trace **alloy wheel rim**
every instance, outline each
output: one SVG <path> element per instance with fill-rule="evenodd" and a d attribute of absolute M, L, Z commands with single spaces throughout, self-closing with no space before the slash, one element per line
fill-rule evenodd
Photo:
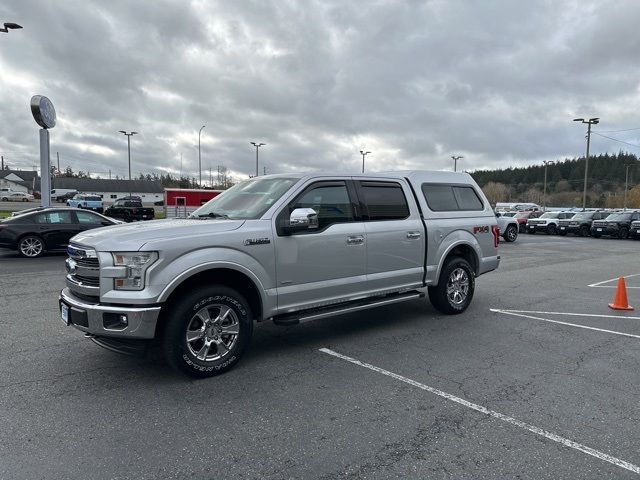
<path fill-rule="evenodd" d="M 508 235 L 510 241 L 514 241 L 516 238 L 516 232 L 515 227 L 511 227 L 509 230 Z"/>
<path fill-rule="evenodd" d="M 469 277 L 466 271 L 462 268 L 458 267 L 452 271 L 447 282 L 447 296 L 451 304 L 456 305 L 461 305 L 466 299 L 469 293 Z"/>
<path fill-rule="evenodd" d="M 228 355 L 238 341 L 240 327 L 238 317 L 232 308 L 222 304 L 213 304 L 200 309 L 190 320 L 187 326 L 185 337 L 187 347 L 192 355 L 199 360 L 205 362 L 211 362 L 216 361 Z"/>
<path fill-rule="evenodd" d="M 28 237 L 21 242 L 20 246 L 20 250 L 25 256 L 30 257 L 38 256 L 42 251 L 43 247 L 41 241 L 37 239 L 32 237 Z"/>

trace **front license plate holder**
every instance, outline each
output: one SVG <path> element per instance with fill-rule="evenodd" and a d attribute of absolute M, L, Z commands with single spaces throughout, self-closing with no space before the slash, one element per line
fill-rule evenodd
<path fill-rule="evenodd" d="M 60 306 L 61 318 L 62 322 L 67 326 L 71 325 L 70 324 L 70 310 L 69 306 L 62 302 L 60 302 Z"/>

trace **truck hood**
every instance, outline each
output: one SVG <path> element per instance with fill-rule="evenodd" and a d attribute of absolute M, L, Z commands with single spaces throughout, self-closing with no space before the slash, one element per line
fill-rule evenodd
<path fill-rule="evenodd" d="M 172 219 L 170 220 L 159 220 L 117 225 L 94 229 L 78 234 L 72 238 L 71 242 L 94 248 L 98 251 L 137 251 L 145 244 L 151 241 L 161 239 L 179 239 L 184 236 L 191 236 L 200 234 L 207 235 L 234 230 L 242 226 L 246 222 L 242 220 L 208 219 L 204 220 L 186 219 Z"/>

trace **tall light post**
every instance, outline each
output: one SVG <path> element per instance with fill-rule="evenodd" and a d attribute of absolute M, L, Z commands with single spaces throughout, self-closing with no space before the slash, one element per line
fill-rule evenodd
<path fill-rule="evenodd" d="M 454 161 L 454 172 L 458 171 L 457 170 L 457 160 L 465 158 L 462 156 L 456 156 L 452 155 L 451 157 Z"/>
<path fill-rule="evenodd" d="M 121 133 L 127 136 L 128 150 L 128 163 L 129 185 L 129 196 L 132 196 L 131 180 L 131 163 L 130 144 L 130 140 L 132 135 L 138 134 L 138 132 L 132 131 L 128 133 L 124 130 L 120 130 L 119 133 Z"/>
<path fill-rule="evenodd" d="M 588 120 L 581 118 L 577 118 L 572 121 L 576 122 L 580 122 L 588 125 L 587 136 L 586 134 L 587 142 L 586 150 L 585 167 L 585 173 L 583 193 L 583 212 L 586 208 L 586 200 L 587 186 L 588 170 L 589 152 L 590 144 L 591 126 L 599 123 L 599 117 L 595 117 Z"/>
<path fill-rule="evenodd" d="M 625 181 L 624 202 L 624 208 L 626 211 L 627 205 L 627 194 L 628 186 L 629 168 L 635 166 L 635 164 L 625 164 L 626 173 L 625 176 Z"/>
<path fill-rule="evenodd" d="M 259 147 L 267 145 L 264 143 L 251 142 L 249 143 L 256 147 L 256 170 L 255 177 L 259 176 Z"/>
<path fill-rule="evenodd" d="M 198 147 L 199 167 L 199 186 L 201 187 L 202 183 L 201 158 L 201 130 L 205 128 L 205 124 L 199 129 L 198 138 Z"/>
<path fill-rule="evenodd" d="M 362 173 L 366 172 L 365 171 L 365 159 L 366 155 L 370 154 L 372 152 L 368 151 L 360 150 L 360 154 L 362 155 Z"/>
<path fill-rule="evenodd" d="M 15 23 L 4 23 L 4 28 L 0 28 L 0 32 L 8 33 L 8 30 L 13 29 L 22 29 L 23 27 Z"/>
<path fill-rule="evenodd" d="M 546 198 L 547 180 L 547 166 L 550 164 L 555 163 L 552 161 L 543 161 L 545 167 L 544 168 L 544 177 L 543 198 L 543 208 L 546 212 L 546 204 L 547 196 Z"/>

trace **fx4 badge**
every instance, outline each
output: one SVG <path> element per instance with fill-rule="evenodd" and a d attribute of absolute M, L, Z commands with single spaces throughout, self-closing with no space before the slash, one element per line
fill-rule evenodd
<path fill-rule="evenodd" d="M 473 232 L 474 234 L 481 233 L 489 233 L 490 229 L 489 230 L 489 226 L 474 226 L 473 228 Z"/>
<path fill-rule="evenodd" d="M 263 238 L 259 238 L 247 239 L 243 242 L 245 246 L 257 245 L 266 244 L 270 244 L 270 239 L 265 237 Z"/>

